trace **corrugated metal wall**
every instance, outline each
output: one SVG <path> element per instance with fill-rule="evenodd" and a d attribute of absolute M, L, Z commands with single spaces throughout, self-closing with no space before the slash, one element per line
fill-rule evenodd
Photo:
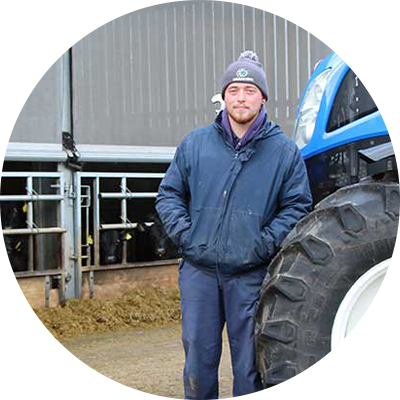
<path fill-rule="evenodd" d="M 62 100 L 62 63 L 60 59 L 46 72 L 28 98 L 17 120 L 12 133 L 10 141 L 17 142 L 42 143 L 61 143 Z"/>
<path fill-rule="evenodd" d="M 324 44 L 292 23 L 261 10 L 232 3 L 204 1 L 163 4 L 137 11 L 110 22 L 90 34 L 75 45 L 72 51 L 73 123 L 76 143 L 163 146 L 176 146 L 185 134 L 194 127 L 210 123 L 214 117 L 214 107 L 211 102 L 212 96 L 220 90 L 220 81 L 225 68 L 245 49 L 254 49 L 266 68 L 270 92 L 270 98 L 267 107 L 271 119 L 277 121 L 287 134 L 291 134 L 299 98 L 316 61 L 331 51 Z M 34 136 L 26 134 L 24 130 L 20 129 L 12 135 L 12 140 L 31 141 Z M 25 122 L 20 125 L 28 128 L 29 120 L 34 117 L 30 110 L 23 110 L 21 117 Z M 46 129 L 48 142 L 58 141 L 62 134 Z M 40 83 L 35 91 L 47 96 L 45 89 Z"/>

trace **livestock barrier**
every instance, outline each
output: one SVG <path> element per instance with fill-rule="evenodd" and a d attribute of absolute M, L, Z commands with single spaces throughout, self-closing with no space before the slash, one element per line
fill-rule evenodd
<path fill-rule="evenodd" d="M 61 173 L 53 172 L 2 172 L 2 192 L 0 196 L 1 218 L 5 244 L 10 263 L 15 273 L 16 277 L 22 280 L 29 278 L 34 279 L 36 285 L 39 280 L 44 286 L 44 306 L 50 306 L 51 288 L 59 287 L 59 298 L 62 304 L 65 300 L 65 259 L 61 256 L 65 250 L 65 241 L 66 233 L 64 213 L 64 178 Z M 50 236 L 58 236 L 57 242 L 60 256 L 50 262 L 46 262 L 46 250 L 54 240 L 43 240 L 43 235 Z M 44 218 L 35 218 L 38 211 L 44 208 L 54 211 L 47 214 L 53 217 L 46 220 Z M 36 192 L 38 187 L 42 189 L 43 193 Z M 44 226 L 38 225 L 38 219 L 40 219 Z"/>
<path fill-rule="evenodd" d="M 128 288 L 139 280 L 137 272 L 121 272 L 128 269 L 141 268 L 141 275 L 146 276 L 144 269 L 153 268 L 164 269 L 164 274 L 173 267 L 177 265 L 178 252 L 166 236 L 154 211 L 154 200 L 157 194 L 158 185 L 165 173 L 82 172 L 77 174 L 77 197 L 82 199 L 80 203 L 76 202 L 76 224 L 75 228 L 78 243 L 77 266 L 79 276 L 87 275 L 86 283 L 89 288 L 89 297 L 94 297 L 95 274 L 99 277 L 111 276 L 116 277 L 115 271 L 120 271 L 121 281 L 130 275 L 135 275 L 136 279 L 128 279 Z M 106 274 L 105 271 L 114 271 L 114 274 Z M 176 281 L 170 276 L 167 281 Z M 78 287 L 83 288 L 81 282 Z M 116 283 L 110 283 L 111 287 Z"/>
<path fill-rule="evenodd" d="M 179 253 L 167 237 L 154 210 L 154 202 L 159 183 L 165 173 L 139 172 L 77 172 L 58 166 L 59 172 L 3 172 L 0 198 L 1 216 L 4 239 L 10 262 L 21 289 L 34 309 L 65 304 L 67 298 L 99 298 L 120 296 L 132 289 L 148 287 L 163 287 L 176 286 Z"/>

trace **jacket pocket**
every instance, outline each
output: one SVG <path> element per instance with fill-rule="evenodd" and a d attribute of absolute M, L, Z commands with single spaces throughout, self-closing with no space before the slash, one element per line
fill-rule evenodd
<path fill-rule="evenodd" d="M 216 262 L 216 254 L 215 249 L 217 222 L 218 221 L 219 209 L 215 208 L 199 208 L 193 210 L 191 216 L 192 220 L 192 224 L 187 236 L 184 237 L 183 248 L 183 255 L 188 261 L 194 265 L 203 266 L 213 266 Z"/>
<path fill-rule="evenodd" d="M 187 246 L 190 239 L 191 233 L 191 227 L 187 228 L 189 229 L 184 230 L 181 234 L 179 242 L 179 246 L 184 250 Z"/>
<path fill-rule="evenodd" d="M 231 214 L 229 222 L 222 233 L 219 249 L 219 253 L 220 265 L 223 270 L 228 273 L 240 273 L 261 265 L 268 263 L 268 251 L 262 239 L 260 225 L 260 218 L 257 214 L 252 214 L 240 211 L 236 211 Z"/>
<path fill-rule="evenodd" d="M 261 262 L 268 263 L 270 259 L 270 256 L 268 247 L 262 234 L 260 230 L 259 236 L 260 234 L 260 238 L 259 247 L 258 245 L 255 249 L 255 253 Z"/>

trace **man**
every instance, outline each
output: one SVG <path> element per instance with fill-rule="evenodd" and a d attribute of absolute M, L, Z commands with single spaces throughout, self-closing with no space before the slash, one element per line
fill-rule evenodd
<path fill-rule="evenodd" d="M 279 126 L 269 121 L 265 109 L 268 93 L 265 72 L 255 52 L 245 51 L 225 72 L 222 79 L 222 93 L 226 106 L 212 125 L 194 130 L 185 137 L 178 147 L 173 161 L 161 183 L 156 201 L 156 207 L 168 235 L 184 251 L 179 270 L 179 284 L 181 296 L 182 336 L 186 359 L 184 370 L 185 399 L 218 399 L 218 370 L 222 347 L 222 331 L 226 322 L 230 346 L 234 379 L 233 396 L 245 395 L 262 389 L 260 378 L 255 366 L 254 315 L 261 286 L 271 259 L 277 252 L 283 240 L 296 223 L 309 211 L 312 201 L 304 163 L 295 144 L 283 134 Z"/>

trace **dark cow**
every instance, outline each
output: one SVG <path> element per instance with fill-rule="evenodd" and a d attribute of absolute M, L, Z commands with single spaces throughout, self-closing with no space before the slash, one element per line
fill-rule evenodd
<path fill-rule="evenodd" d="M 137 261 L 154 261 L 159 260 L 174 259 L 180 256 L 179 252 L 177 248 L 167 235 L 157 213 L 152 213 L 146 217 L 145 221 L 152 224 L 148 226 L 143 222 L 139 222 L 136 234 L 136 247 Z"/>
<path fill-rule="evenodd" d="M 142 221 L 137 223 L 137 227 L 133 229 L 123 230 L 104 230 L 100 232 L 100 265 L 118 264 L 122 263 L 123 244 L 126 240 L 127 252 L 127 263 L 140 262 L 146 262 L 178 258 L 180 255 L 177 248 L 169 238 L 166 233 L 158 216 L 155 212 L 145 217 L 145 222 Z"/>
<path fill-rule="evenodd" d="M 105 230 L 100 232 L 100 265 L 118 264 L 122 262 L 123 247 L 123 243 L 126 242 L 127 244 L 127 262 L 136 262 L 136 252 L 135 233 L 136 229 L 122 230 L 114 230 Z"/>
<path fill-rule="evenodd" d="M 151 244 L 149 239 L 148 241 L 149 233 L 144 224 L 138 224 L 137 228 L 126 230 L 118 230 L 114 229 L 110 230 L 104 230 L 100 232 L 100 264 L 103 265 L 118 264 L 122 263 L 123 255 L 123 248 L 124 242 L 126 242 L 127 252 L 127 263 L 133 263 L 137 261 L 148 261 L 148 255 L 151 251 Z M 139 258 L 138 260 L 137 243 L 140 243 L 141 252 L 139 254 Z"/>
<path fill-rule="evenodd" d="M 122 252 L 123 244 L 121 232 L 117 230 L 106 230 L 100 232 L 100 264 L 103 265 L 114 264 L 121 263 L 122 259 Z"/>
<path fill-rule="evenodd" d="M 20 272 L 28 270 L 28 237 L 25 235 L 4 235 L 4 240 L 7 252 L 12 268 L 14 272 Z M 26 204 L 19 202 L 5 202 L 1 204 L 1 221 L 3 229 L 11 229 L 26 228 Z"/>

